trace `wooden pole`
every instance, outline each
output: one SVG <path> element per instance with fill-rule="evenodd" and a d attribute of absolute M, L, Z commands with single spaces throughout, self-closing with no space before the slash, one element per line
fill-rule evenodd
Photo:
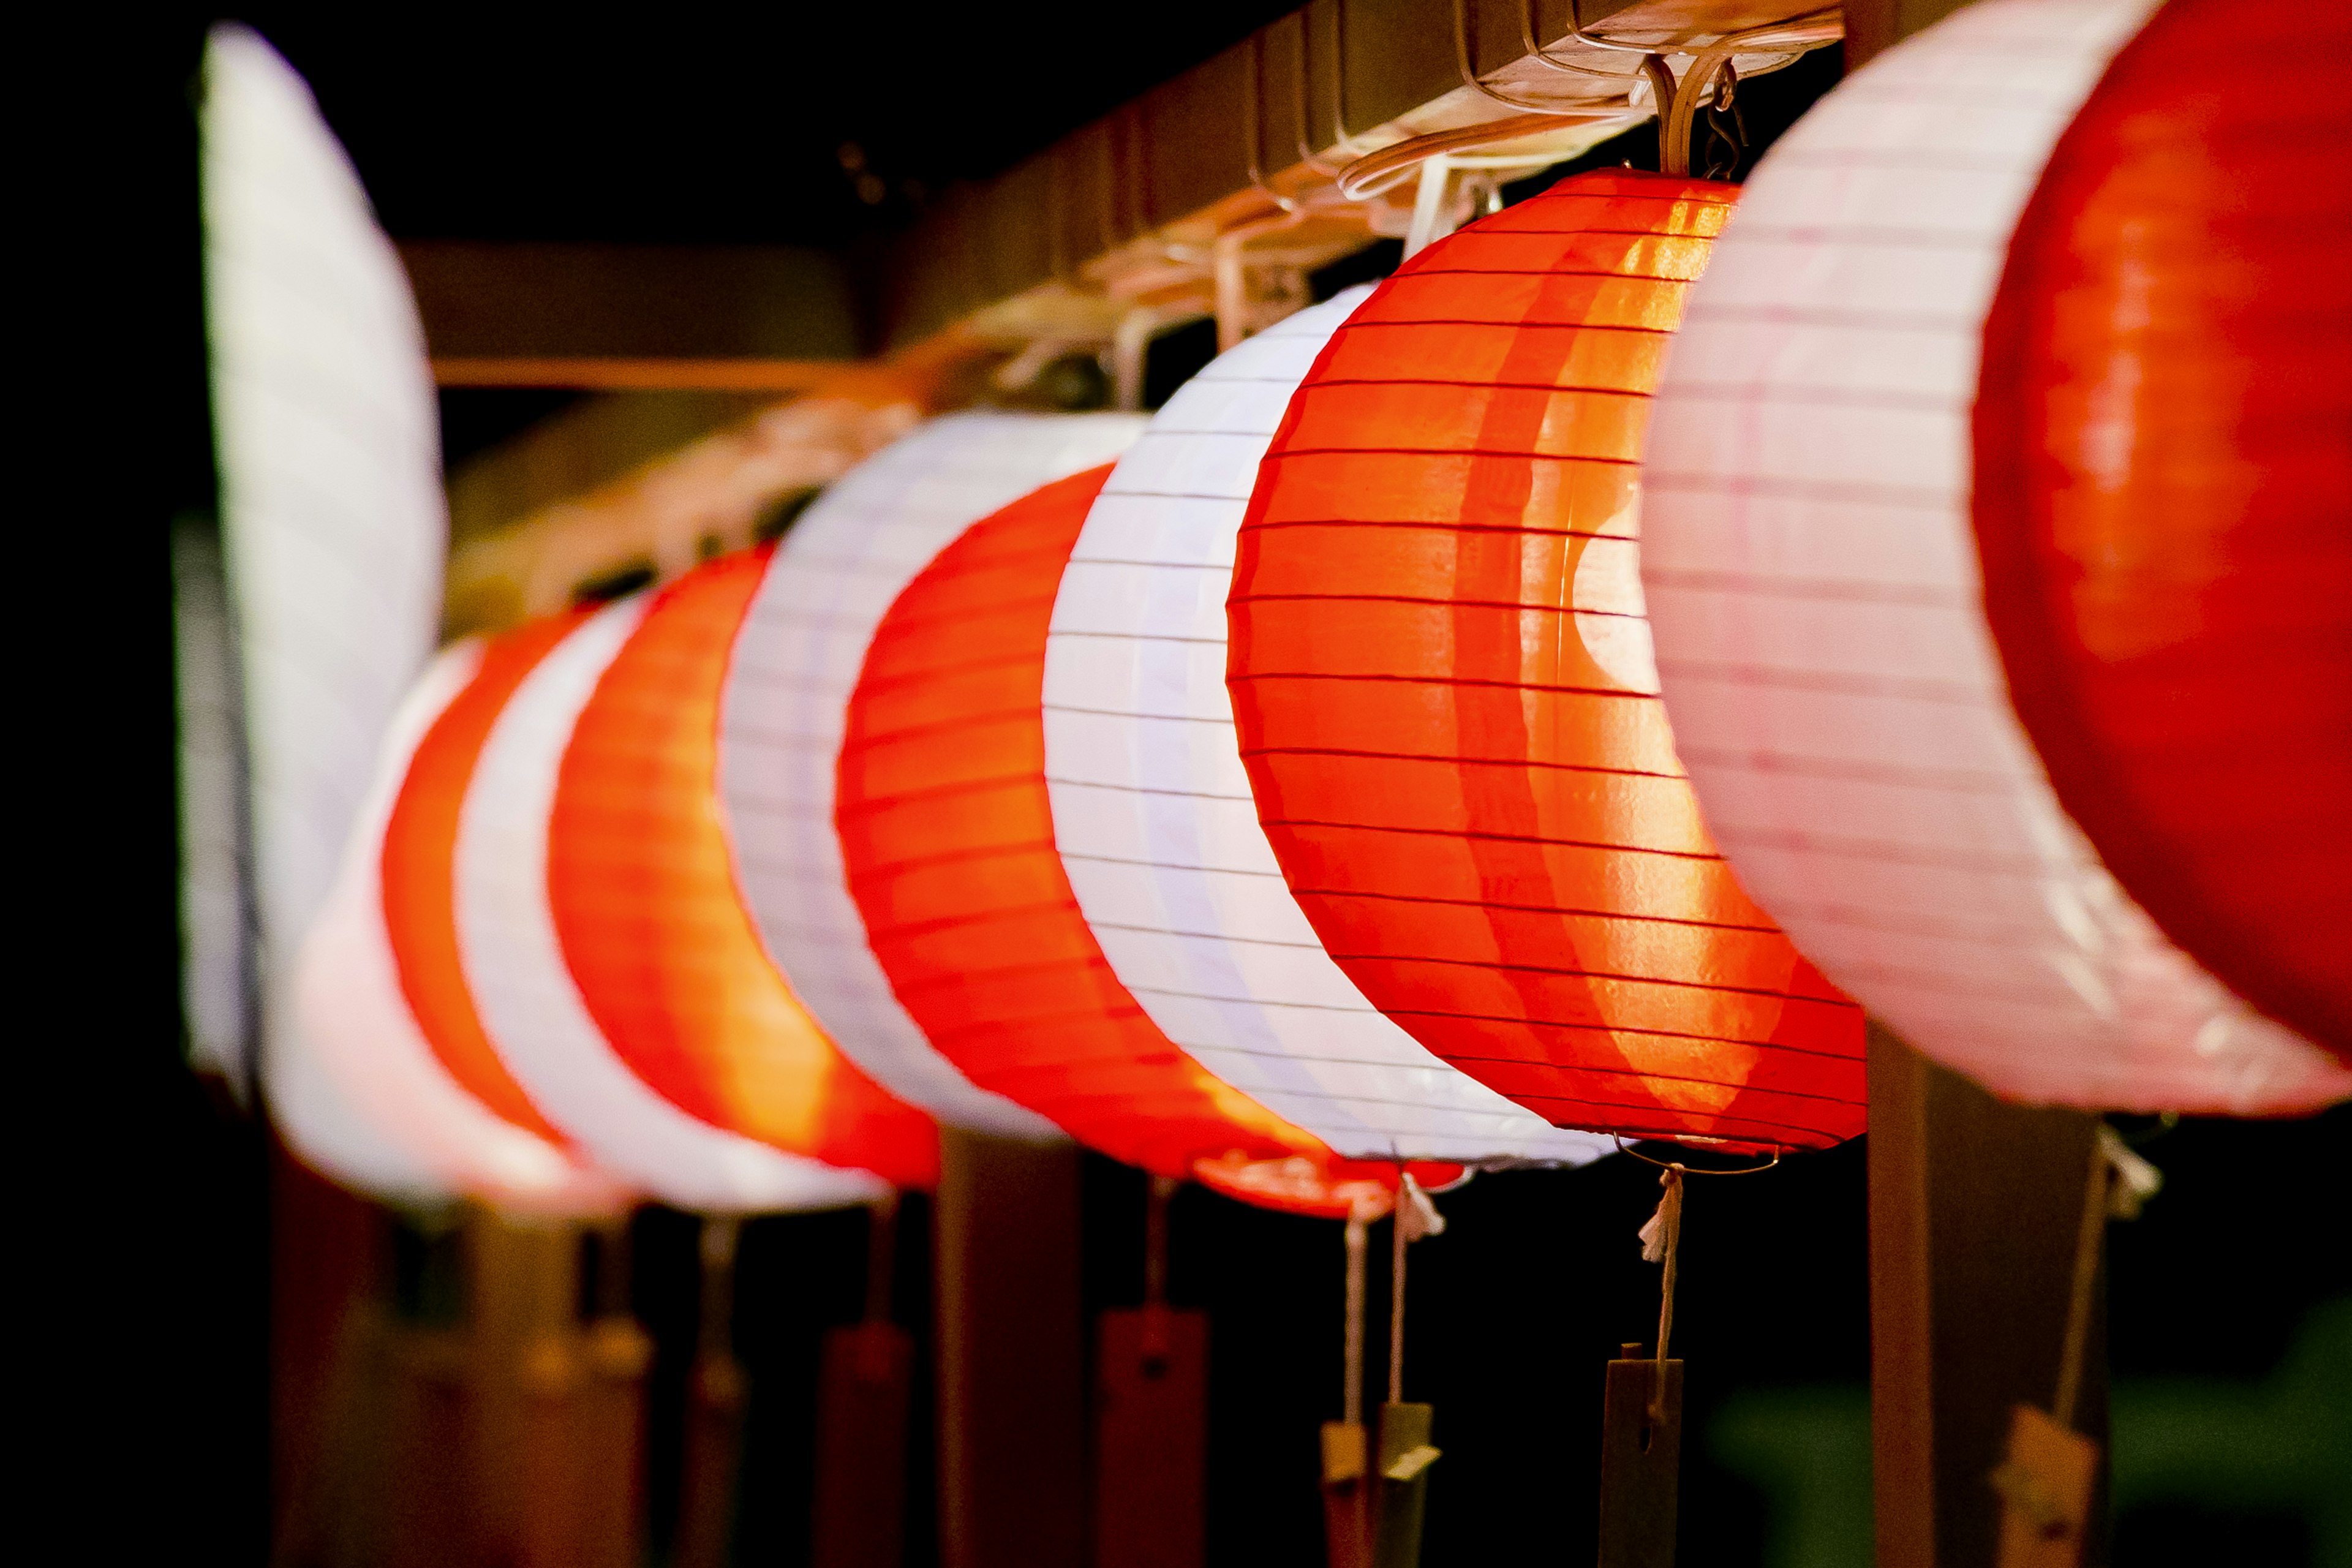
<path fill-rule="evenodd" d="M 1921 1056 L 1874 1022 L 1869 1041 L 1869 1150 L 1874 1468 L 1877 1561 L 1882 1568 L 1993 1568 L 1999 1543 L 2001 1500 L 1992 1486 L 2017 1405 L 2046 1405 L 2060 1378 L 2096 1118 L 2084 1112 L 2011 1106 Z M 2106 1427 L 2104 1315 L 2095 1297 L 2084 1340 L 2074 1426 L 2104 1447 Z M 2083 1563 L 2105 1563 L 2104 1480 L 2099 1480 Z"/>
<path fill-rule="evenodd" d="M 943 1568 L 1083 1568 L 1086 1548 L 1084 1334 L 1079 1283 L 1079 1156 L 1075 1145 L 1030 1143 L 944 1128 L 934 1236 L 937 1288 L 940 1560 Z"/>

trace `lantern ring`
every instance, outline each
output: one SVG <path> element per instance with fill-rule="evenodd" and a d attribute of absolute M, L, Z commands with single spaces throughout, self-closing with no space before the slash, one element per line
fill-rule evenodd
<path fill-rule="evenodd" d="M 1787 1151 L 1783 1147 L 1774 1146 L 1768 1161 L 1761 1164 L 1728 1170 L 1709 1170 L 1692 1167 L 1678 1162 L 1662 1160 L 1643 1154 L 1625 1142 L 1622 1135 L 1611 1134 L 1618 1150 L 1633 1158 L 1663 1169 L 1679 1172 L 1685 1175 L 1716 1175 L 1733 1176 L 1763 1173 L 1777 1166 Z M 1688 1140 L 1693 1142 L 1714 1141 Z"/>

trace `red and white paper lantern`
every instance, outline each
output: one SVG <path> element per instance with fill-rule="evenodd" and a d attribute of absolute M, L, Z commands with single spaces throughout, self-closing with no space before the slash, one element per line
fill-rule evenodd
<path fill-rule="evenodd" d="M 1238 532 L 1263 455 L 1297 386 L 1333 332 L 1370 290 L 1360 288 L 1294 316 L 1219 357 L 1171 397 L 1108 478 L 1064 572 L 1047 646 L 1044 692 L 1046 773 L 1059 858 L 1099 947 L 1118 978 L 1161 1033 L 1214 1075 L 1349 1159 L 1576 1163 L 1611 1147 L 1603 1141 L 1559 1130 L 1437 1058 L 1370 1004 L 1328 954 L 1286 885 L 1254 805 L 1225 684 L 1226 602 Z"/>
<path fill-rule="evenodd" d="M 2352 1093 L 2352 1074 L 2308 1042 L 2256 1013 L 2172 944 L 2116 882 L 2059 798 L 2011 700 L 1990 628 L 1970 510 L 1970 408 L 1979 396 L 1979 341 L 2019 219 L 2066 126 L 2154 8 L 2145 0 L 1982 0 L 1876 59 L 1830 94 L 1775 145 L 1748 185 L 1675 342 L 1650 432 L 1641 567 L 1674 735 L 1717 839 L 1749 891 L 1829 975 L 1921 1049 L 2009 1098 L 2089 1107 L 2258 1114 L 2305 1110 Z"/>

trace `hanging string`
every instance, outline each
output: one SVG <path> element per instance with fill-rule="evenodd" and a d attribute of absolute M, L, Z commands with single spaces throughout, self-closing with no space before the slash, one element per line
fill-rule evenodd
<path fill-rule="evenodd" d="M 1391 1404 L 1402 1404 L 1407 1247 L 1409 1243 L 1410 1212 L 1408 1194 L 1414 1190 L 1414 1179 L 1409 1172 L 1402 1172 L 1393 1213 L 1391 1309 L 1389 1352 L 1388 1402 Z"/>
<path fill-rule="evenodd" d="M 896 1192 L 869 1205 L 869 1225 L 866 1310 L 865 1319 L 871 1324 L 890 1320 L 896 1245 L 896 1221 L 899 1201 Z"/>
<path fill-rule="evenodd" d="M 2094 1142 L 2080 1221 L 2058 1381 L 2051 1414 L 2061 1426 L 2072 1428 L 2079 1398 L 2104 1227 L 2111 1218 L 2136 1218 L 2145 1202 L 2161 1187 L 2161 1173 L 2127 1146 L 2113 1128 L 2101 1121 Z"/>
<path fill-rule="evenodd" d="M 1343 1421 L 1349 1426 L 1362 1426 L 1364 1318 L 1369 1220 L 1360 1206 L 1346 1221 L 1346 1289 L 1345 1292 Z"/>
<path fill-rule="evenodd" d="M 1656 1211 L 1639 1231 L 1644 1261 L 1663 1263 L 1660 1318 L 1655 1353 L 1655 1368 L 1651 1388 L 1650 1415 L 1653 1426 L 1663 1425 L 1665 1380 L 1678 1269 L 1678 1248 L 1685 1190 L 1685 1167 L 1675 1163 L 1664 1167 L 1659 1182 L 1664 1192 Z"/>

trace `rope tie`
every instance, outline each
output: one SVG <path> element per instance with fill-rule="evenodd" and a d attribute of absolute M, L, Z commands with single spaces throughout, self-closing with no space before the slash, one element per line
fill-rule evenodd
<path fill-rule="evenodd" d="M 1665 1379 L 1677 1279 L 1678 1249 L 1685 1191 L 1685 1167 L 1673 1163 L 1663 1169 L 1660 1183 L 1664 1192 L 1658 1208 L 1639 1232 L 1644 1261 L 1663 1264 L 1660 1319 L 1649 1411 L 1653 1426 L 1664 1425 Z"/>

